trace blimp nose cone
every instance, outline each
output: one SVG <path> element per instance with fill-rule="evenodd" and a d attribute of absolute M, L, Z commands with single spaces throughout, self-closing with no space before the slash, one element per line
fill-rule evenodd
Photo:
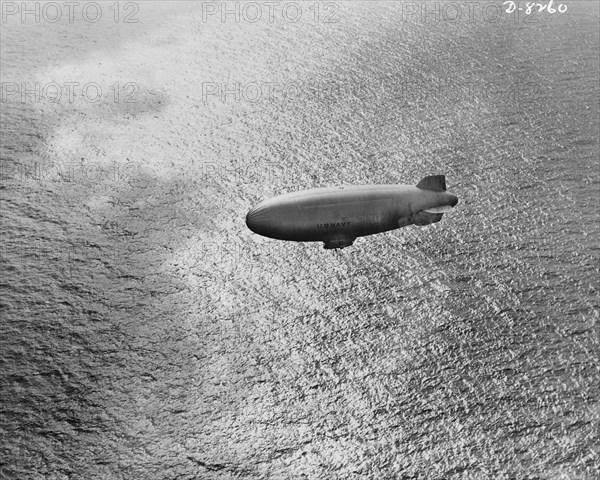
<path fill-rule="evenodd" d="M 256 233 L 256 228 L 258 223 L 257 219 L 257 215 L 256 208 L 257 207 L 253 208 L 247 213 L 246 218 L 246 224 L 248 228 L 252 231 Z"/>
<path fill-rule="evenodd" d="M 267 208 L 264 204 L 260 204 L 253 208 L 247 213 L 246 220 L 246 224 L 250 230 L 257 234 L 261 234 L 267 229 L 269 220 L 267 213 Z"/>

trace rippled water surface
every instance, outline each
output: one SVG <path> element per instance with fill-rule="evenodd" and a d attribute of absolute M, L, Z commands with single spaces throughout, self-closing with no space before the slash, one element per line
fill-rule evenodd
<path fill-rule="evenodd" d="M 302 18 L 294 23 L 276 7 L 274 20 L 221 22 L 218 14 L 203 19 L 202 4 L 140 2 L 135 24 L 112 21 L 106 2 L 102 22 L 8 22 L 2 25 L 2 271 L 1 390 L 2 476 L 15 479 L 382 478 L 596 478 L 600 476 L 599 245 L 599 55 L 598 2 L 570 2 L 567 13 L 495 19 L 480 13 L 451 22 L 448 15 L 407 18 L 402 2 L 337 3 L 336 11 L 302 2 Z M 409 228 L 357 240 L 352 248 L 327 252 L 321 245 L 277 242 L 253 235 L 243 223 L 247 209 L 268 196 L 312 187 L 364 183 L 416 183 L 423 175 L 445 173 L 449 189 L 461 198 L 457 208 L 436 225 Z M 73 83 L 73 97 L 50 101 L 52 83 Z M 46 98 L 22 95 L 22 83 L 45 87 Z"/>

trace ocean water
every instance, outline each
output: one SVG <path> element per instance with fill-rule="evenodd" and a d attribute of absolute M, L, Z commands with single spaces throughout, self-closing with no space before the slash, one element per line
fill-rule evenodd
<path fill-rule="evenodd" d="M 236 3 L 141 2 L 100 5 L 102 17 L 93 24 L 94 10 L 50 22 L 57 14 L 41 4 L 39 24 L 33 16 L 7 15 L 1 32 L 2 127 L 1 227 L 1 476 L 10 479 L 449 478 L 514 478 L 591 479 L 600 477 L 599 200 L 599 3 L 569 1 L 566 13 L 499 14 L 498 3 L 460 4 L 460 19 L 454 3 L 346 2 L 278 4 L 256 21 L 256 6 L 241 2 L 239 18 L 220 9 L 236 10 Z M 415 183 L 425 175 L 442 173 L 461 203 L 439 223 L 362 238 L 343 251 L 325 251 L 320 244 L 281 243 L 253 235 L 244 225 L 245 213 L 260 200 L 289 191 L 340 184 Z"/>

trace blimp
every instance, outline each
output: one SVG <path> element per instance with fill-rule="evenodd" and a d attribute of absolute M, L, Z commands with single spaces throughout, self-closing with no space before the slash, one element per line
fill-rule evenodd
<path fill-rule="evenodd" d="M 323 242 L 325 249 L 339 249 L 351 246 L 358 237 L 367 236 L 412 225 L 423 226 L 440 221 L 444 213 L 451 211 L 458 203 L 458 197 L 454 194 L 446 191 L 445 175 L 432 175 L 424 178 L 416 185 L 362 185 L 319 188 L 284 194 L 266 200 L 251 209 L 246 215 L 246 224 L 252 232 L 273 239 L 300 242 Z"/>

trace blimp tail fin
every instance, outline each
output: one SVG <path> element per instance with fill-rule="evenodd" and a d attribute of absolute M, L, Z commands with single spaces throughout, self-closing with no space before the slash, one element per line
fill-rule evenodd
<path fill-rule="evenodd" d="M 445 175 L 436 175 L 434 176 L 428 176 L 423 178 L 416 186 L 419 188 L 434 191 L 446 191 Z"/>

